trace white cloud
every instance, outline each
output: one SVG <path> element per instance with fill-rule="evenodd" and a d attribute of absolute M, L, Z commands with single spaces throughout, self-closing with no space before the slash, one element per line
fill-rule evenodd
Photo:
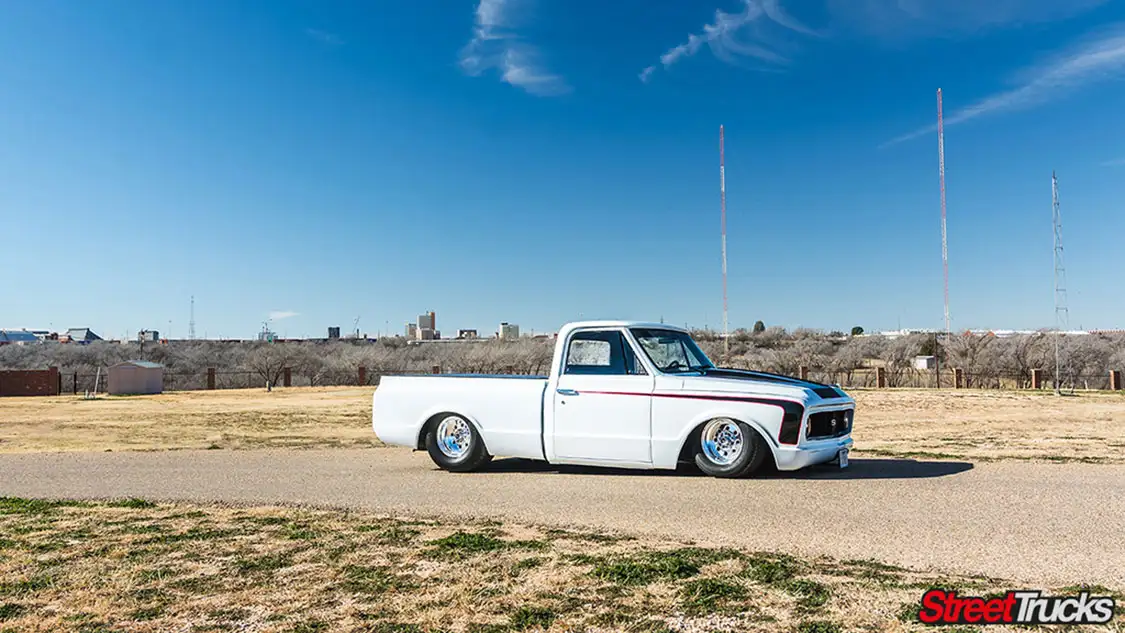
<path fill-rule="evenodd" d="M 736 14 L 716 9 L 714 21 L 703 26 L 700 32 L 690 34 L 685 42 L 668 50 L 659 57 L 659 63 L 643 69 L 639 75 L 641 81 L 648 82 L 659 68 L 667 69 L 682 59 L 696 55 L 705 45 L 718 58 L 729 63 L 735 63 L 739 57 L 749 57 L 769 65 L 778 66 L 787 64 L 788 60 L 772 46 L 766 43 L 761 32 L 749 33 L 755 27 L 763 27 L 773 24 L 801 34 L 815 36 L 820 34 L 807 27 L 786 13 L 778 0 L 742 0 L 742 10 Z"/>
<path fill-rule="evenodd" d="M 515 0 L 480 0 L 475 13 L 475 23 L 471 40 L 462 50 L 460 56 L 460 65 L 467 74 L 476 77 L 488 71 L 496 71 L 502 81 L 539 96 L 551 96 L 569 92 L 570 88 L 562 77 L 544 70 L 539 62 L 539 53 L 536 48 L 519 38 L 512 30 L 511 6 Z"/>
<path fill-rule="evenodd" d="M 1116 167 L 1125 166 L 1125 158 L 1120 158 L 1118 159 L 1110 160 L 1102 163 L 1102 167 Z"/>
<path fill-rule="evenodd" d="M 1078 44 L 1044 63 L 1021 72 L 1018 77 L 1020 82 L 1016 87 L 989 96 L 973 104 L 955 111 L 943 121 L 947 128 L 989 114 L 1028 108 L 1055 99 L 1064 97 L 1088 84 L 1120 77 L 1125 69 L 1125 28 L 1119 25 L 1096 37 Z M 934 123 L 890 140 L 884 146 L 896 144 L 935 132 L 937 127 Z"/>
<path fill-rule="evenodd" d="M 293 317 L 300 315 L 298 312 L 290 311 L 271 311 L 269 314 L 269 319 L 274 321 L 281 320 Z"/>

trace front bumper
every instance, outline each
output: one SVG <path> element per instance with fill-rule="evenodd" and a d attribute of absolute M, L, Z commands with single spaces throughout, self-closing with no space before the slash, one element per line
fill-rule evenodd
<path fill-rule="evenodd" d="M 812 465 L 833 461 L 841 449 L 849 448 L 854 444 L 850 436 L 810 442 L 797 446 L 781 445 L 775 448 L 775 458 L 778 470 L 785 471 L 797 470 Z"/>

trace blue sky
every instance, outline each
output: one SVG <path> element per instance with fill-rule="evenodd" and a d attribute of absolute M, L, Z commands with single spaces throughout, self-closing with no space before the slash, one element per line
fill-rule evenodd
<path fill-rule="evenodd" d="M 1059 172 L 1072 327 L 1125 327 L 1120 254 L 1125 221 L 1125 3 L 1113 0 L 806 0 L 672 0 L 296 1 L 91 2 L 40 0 L 0 6 L 0 216 L 6 229 L 0 252 L 7 285 L 0 295 L 0 327 L 88 327 L 113 338 L 148 327 L 185 337 L 192 294 L 199 336 L 251 337 L 273 313 L 273 329 L 288 336 L 321 336 L 330 324 L 377 334 L 434 309 L 441 331 L 471 326 L 491 333 L 502 319 L 541 332 L 581 316 L 652 319 L 721 326 L 718 129 L 725 126 L 731 328 L 765 323 L 831 329 L 943 326 L 935 90 L 944 94 L 951 309 L 955 328 L 1028 328 L 1053 324 L 1050 171 Z"/>

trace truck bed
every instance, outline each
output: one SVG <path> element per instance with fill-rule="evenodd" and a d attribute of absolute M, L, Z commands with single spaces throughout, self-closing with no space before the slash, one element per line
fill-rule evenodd
<path fill-rule="evenodd" d="M 480 432 L 492 455 L 545 460 L 542 438 L 543 414 L 543 399 L 548 380 L 542 376 L 453 374 L 419 374 L 415 375 L 385 375 L 373 397 L 373 430 L 380 439 L 389 444 L 417 446 L 425 422 L 440 413 L 455 412 L 469 419 Z"/>

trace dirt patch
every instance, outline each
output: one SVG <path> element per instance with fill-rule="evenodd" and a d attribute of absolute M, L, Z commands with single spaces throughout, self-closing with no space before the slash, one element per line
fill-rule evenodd
<path fill-rule="evenodd" d="M 978 596 L 1014 586 L 1001 580 L 970 576 L 926 574 L 869 560 L 802 559 L 779 553 L 703 548 L 687 543 L 636 538 L 614 533 L 572 532 L 496 522 L 449 522 L 348 512 L 283 508 L 239 508 L 153 503 L 137 499 L 95 503 L 0 498 L 0 629 L 110 631 L 228 630 L 249 631 L 374 631 L 388 633 L 504 633 L 518 631 L 761 631 L 928 630 L 913 619 L 922 591 L 935 585 Z M 1074 588 L 1043 588 L 1056 593 L 1074 593 Z"/>

